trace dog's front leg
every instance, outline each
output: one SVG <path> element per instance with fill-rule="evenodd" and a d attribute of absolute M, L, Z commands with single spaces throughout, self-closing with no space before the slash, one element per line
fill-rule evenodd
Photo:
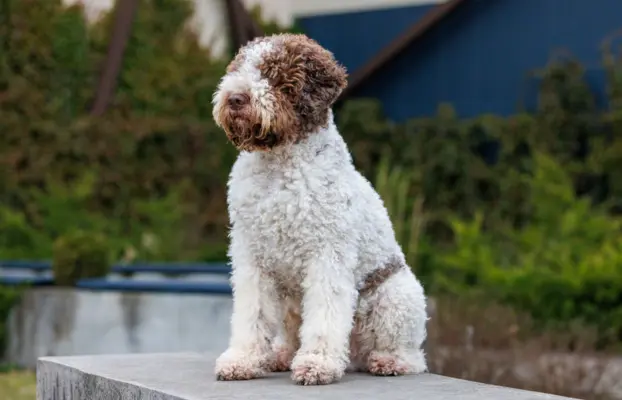
<path fill-rule="evenodd" d="M 276 333 L 280 319 L 278 303 L 272 280 L 266 278 L 259 269 L 249 259 L 238 253 L 233 256 L 233 271 L 231 280 L 233 289 L 233 312 L 231 320 L 231 335 L 229 347 L 217 360 L 215 371 L 218 380 L 244 380 L 257 378 L 265 375 L 273 361 L 273 353 L 271 347 L 271 341 Z"/>
<path fill-rule="evenodd" d="M 352 269 L 326 251 L 323 256 L 315 259 L 307 266 L 305 278 L 303 284 L 303 320 L 300 332 L 300 348 L 292 362 L 292 378 L 296 383 L 304 385 L 313 385 L 328 384 L 340 379 L 343 375 L 349 360 L 349 339 L 353 323 L 353 316 L 357 299 L 357 293 L 354 282 Z"/>

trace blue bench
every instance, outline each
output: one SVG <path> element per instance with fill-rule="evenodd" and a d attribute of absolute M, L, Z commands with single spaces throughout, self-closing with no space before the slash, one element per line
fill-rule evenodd
<path fill-rule="evenodd" d="M 83 279 L 76 284 L 76 288 L 90 290 L 140 292 L 165 293 L 194 293 L 230 295 L 232 291 L 228 283 L 220 282 L 178 281 L 173 278 L 154 281 L 136 279 L 126 280 L 111 280 L 104 278 Z M 229 275 L 232 269 L 225 263 L 138 263 L 129 265 L 117 264 L 112 267 L 111 272 L 122 274 L 157 273 L 165 275 L 195 275 L 204 274 Z M 53 277 L 31 276 L 2 276 L 1 269 L 44 273 L 51 270 L 51 261 L 10 261 L 0 261 L 0 285 L 15 286 L 45 286 L 54 284 Z"/>
<path fill-rule="evenodd" d="M 22 285 L 29 286 L 42 286 L 53 285 L 53 278 L 49 277 L 29 277 L 7 276 L 0 276 L 0 285 L 13 286 L 18 286 Z"/>
<path fill-rule="evenodd" d="M 197 294 L 209 294 L 232 295 L 231 285 L 225 283 L 205 282 L 181 282 L 173 280 L 158 281 L 122 280 L 111 281 L 104 278 L 84 279 L 77 282 L 76 287 L 82 289 L 101 291 L 145 292 L 158 293 Z"/>
<path fill-rule="evenodd" d="M 81 289 L 103 291 L 147 292 L 157 293 L 198 294 L 217 294 L 230 295 L 232 292 L 230 285 L 225 283 L 209 282 L 194 282 L 170 280 L 154 281 L 126 280 L 108 280 L 105 278 L 93 278 L 91 279 L 84 279 L 77 282 L 75 287 Z M 52 278 L 34 277 L 4 276 L 0 276 L 0 285 L 11 286 L 50 286 L 55 283 Z"/>
<path fill-rule="evenodd" d="M 231 269 L 225 262 L 219 263 L 147 263 L 125 264 L 117 264 L 112 266 L 111 271 L 115 273 L 151 273 L 174 274 L 230 274 Z M 51 269 L 51 262 L 47 261 L 0 261 L 0 269 L 20 269 L 41 272 L 47 271 Z"/>

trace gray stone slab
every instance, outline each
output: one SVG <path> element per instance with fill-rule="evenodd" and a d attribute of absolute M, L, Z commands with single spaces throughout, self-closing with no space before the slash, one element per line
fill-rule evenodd
<path fill-rule="evenodd" d="M 484 399 L 520 400 L 565 399 L 561 397 L 477 383 L 429 374 L 398 377 L 376 377 L 365 374 L 347 374 L 340 382 L 326 386 L 297 386 L 289 378 L 288 373 L 272 374 L 265 378 L 251 381 L 225 382 L 216 381 L 213 374 L 215 355 L 191 353 L 51 357 L 39 359 L 37 367 L 37 400 L 201 400 L 224 399 L 234 400 L 273 399 L 314 399 L 323 400 L 354 399 L 359 400 L 383 398 L 393 400 L 411 399 L 426 400 L 457 399 L 465 400 Z"/>

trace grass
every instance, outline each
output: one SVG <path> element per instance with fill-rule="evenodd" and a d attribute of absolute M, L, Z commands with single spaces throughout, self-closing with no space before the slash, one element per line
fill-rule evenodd
<path fill-rule="evenodd" d="M 28 371 L 9 371 L 7 372 L 0 372 L 0 391 L 2 400 L 35 400 L 36 396 L 36 384 L 35 373 Z"/>

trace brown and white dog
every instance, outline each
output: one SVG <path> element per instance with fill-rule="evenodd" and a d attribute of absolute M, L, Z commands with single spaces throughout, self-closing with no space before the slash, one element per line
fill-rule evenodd
<path fill-rule="evenodd" d="M 400 375 L 426 371 L 426 362 L 421 346 L 426 336 L 426 304 L 423 288 L 406 263 L 384 204 L 369 182 L 354 168 L 350 154 L 334 123 L 332 105 L 346 85 L 346 72 L 329 51 L 304 35 L 282 34 L 254 39 L 241 49 L 229 66 L 214 96 L 214 118 L 240 152 L 231 172 L 228 188 L 228 206 L 231 224 L 229 255 L 232 261 L 234 301 L 229 348 L 217 359 L 215 372 L 219 380 L 253 379 L 272 371 L 292 370 L 293 381 L 303 385 L 328 384 L 342 377 L 347 367 L 379 375 Z"/>

